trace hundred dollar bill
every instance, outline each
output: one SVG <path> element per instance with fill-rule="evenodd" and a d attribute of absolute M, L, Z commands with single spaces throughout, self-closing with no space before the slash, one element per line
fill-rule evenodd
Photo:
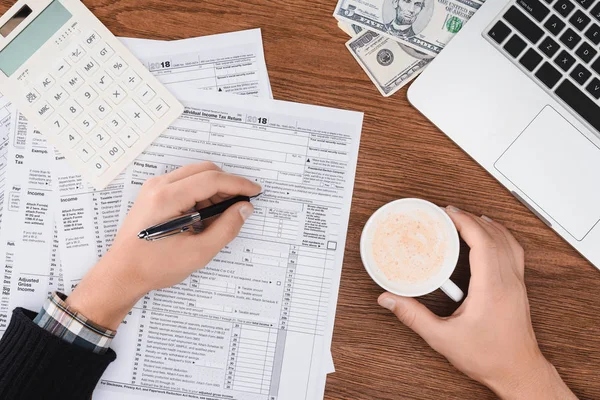
<path fill-rule="evenodd" d="M 361 26 L 367 29 L 391 38 L 402 44 L 431 55 L 437 55 L 470 18 L 481 6 L 480 2 L 472 0 L 339 0 L 334 13 L 336 19 Z"/>
<path fill-rule="evenodd" d="M 387 97 L 393 94 L 417 76 L 430 62 L 433 58 L 427 54 L 403 45 L 389 38 L 372 31 L 365 30 L 359 35 L 349 40 L 346 45 L 352 54 L 383 96 Z"/>

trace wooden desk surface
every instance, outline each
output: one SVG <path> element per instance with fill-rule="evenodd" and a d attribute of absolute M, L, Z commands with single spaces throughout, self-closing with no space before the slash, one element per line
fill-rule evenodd
<path fill-rule="evenodd" d="M 262 28 L 266 60 L 275 99 L 363 111 L 365 115 L 352 210 L 338 305 L 332 351 L 337 372 L 328 377 L 326 399 L 493 399 L 493 394 L 482 386 L 466 378 L 375 302 L 381 291 L 364 272 L 359 255 L 359 240 L 361 229 L 371 213 L 386 202 L 403 197 L 421 197 L 441 205 L 452 204 L 475 213 L 484 213 L 509 227 L 526 250 L 527 267 L 526 274 L 534 326 L 543 352 L 555 365 L 567 383 L 581 399 L 600 399 L 600 391 L 600 302 L 597 297 L 600 290 L 600 272 L 509 194 L 506 190 L 413 108 L 408 104 L 405 88 L 386 100 L 381 96 L 344 46 L 347 36 L 338 29 L 332 15 L 336 0 L 178 0 L 83 0 L 86 4 L 115 35 L 155 39 L 179 39 L 258 27 Z M 422 298 L 423 302 L 440 315 L 449 315 L 456 307 L 439 291 Z M 464 253 L 455 276 L 464 289 L 468 284 L 468 266 Z M 14 2 L 1 0 L 2 13 Z"/>

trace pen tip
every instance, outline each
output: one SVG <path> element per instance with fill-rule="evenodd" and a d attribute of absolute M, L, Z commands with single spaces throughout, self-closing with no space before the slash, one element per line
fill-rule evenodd
<path fill-rule="evenodd" d="M 139 232 L 137 236 L 138 236 L 139 239 L 144 239 L 147 235 L 145 231 L 140 231 L 142 232 Z"/>

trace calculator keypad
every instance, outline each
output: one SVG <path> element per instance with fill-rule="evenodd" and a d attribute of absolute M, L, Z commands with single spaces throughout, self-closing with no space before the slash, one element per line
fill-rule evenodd
<path fill-rule="evenodd" d="M 47 124 L 46 132 L 55 136 L 83 162 L 89 165 L 89 169 L 97 176 L 101 176 L 111 165 L 122 157 L 128 149 L 136 145 L 145 132 L 152 128 L 156 120 L 165 115 L 171 107 L 141 78 L 94 30 L 83 33 L 69 46 L 63 49 L 61 54 L 57 55 L 58 61 L 45 73 L 30 81 L 30 87 L 24 88 L 23 96 L 27 103 Z"/>

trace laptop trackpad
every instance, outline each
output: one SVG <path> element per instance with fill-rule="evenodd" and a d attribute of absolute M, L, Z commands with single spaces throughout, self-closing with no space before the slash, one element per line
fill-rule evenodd
<path fill-rule="evenodd" d="M 546 106 L 525 129 L 512 145 L 496 162 L 495 167 L 525 195 L 525 200 L 535 204 L 575 238 L 581 241 L 600 219 L 600 149 L 574 127 L 550 106 Z"/>

